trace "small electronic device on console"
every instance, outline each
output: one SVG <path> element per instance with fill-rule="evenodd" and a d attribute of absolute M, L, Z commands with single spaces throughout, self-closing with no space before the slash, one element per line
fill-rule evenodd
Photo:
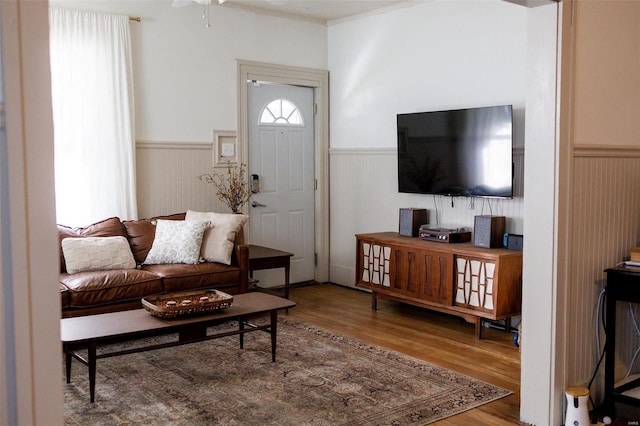
<path fill-rule="evenodd" d="M 419 232 L 419 237 L 424 240 L 446 243 L 462 243 L 471 241 L 471 231 L 463 227 L 445 227 L 432 224 L 421 225 Z"/>

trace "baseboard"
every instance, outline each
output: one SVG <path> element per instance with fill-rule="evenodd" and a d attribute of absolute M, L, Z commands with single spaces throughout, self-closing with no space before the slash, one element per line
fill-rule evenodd
<path fill-rule="evenodd" d="M 355 287 L 355 268 L 332 264 L 330 266 L 330 282 L 341 285 L 349 287 Z"/>

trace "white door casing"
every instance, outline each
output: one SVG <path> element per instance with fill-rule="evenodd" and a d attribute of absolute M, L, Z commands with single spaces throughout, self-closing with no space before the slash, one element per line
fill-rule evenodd
<path fill-rule="evenodd" d="M 249 176 L 257 175 L 259 182 L 259 192 L 255 193 L 250 204 L 250 243 L 292 252 L 290 279 L 291 283 L 313 280 L 315 276 L 314 255 L 314 140 L 313 89 L 305 87 L 248 82 Z M 253 276 L 260 280 L 260 286 L 270 287 L 283 284 L 283 271 L 260 271 Z"/>
<path fill-rule="evenodd" d="M 319 282 L 329 282 L 329 123 L 329 90 L 328 71 L 317 69 L 280 65 L 253 61 L 237 60 L 238 120 L 237 134 L 239 161 L 248 163 L 248 143 L 247 80 L 268 81 L 283 84 L 294 85 L 313 88 L 316 107 L 314 133 L 314 165 L 316 188 L 314 199 L 315 219 L 315 254 L 317 259 L 315 271 L 315 280 Z M 247 228 L 247 234 L 250 241 L 251 230 Z M 246 206 L 244 212 L 249 213 L 250 207 Z"/>

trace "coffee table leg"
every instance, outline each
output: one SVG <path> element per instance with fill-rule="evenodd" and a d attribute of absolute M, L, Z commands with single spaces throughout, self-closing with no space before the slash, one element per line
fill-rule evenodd
<path fill-rule="evenodd" d="M 277 325 L 277 310 L 273 310 L 272 312 L 271 310 L 271 322 L 270 326 L 271 336 L 272 361 L 273 362 L 275 362 L 276 358 L 276 347 Z"/>
<path fill-rule="evenodd" d="M 96 370 L 96 343 L 93 341 L 89 343 L 88 350 L 88 365 L 89 371 L 90 393 L 90 401 L 92 404 L 95 400 L 95 392 Z"/>
<path fill-rule="evenodd" d="M 240 345 L 240 349 L 243 349 L 244 338 L 244 334 L 242 331 L 244 330 L 245 320 L 243 317 L 240 317 L 239 320 L 239 326 L 240 334 L 239 332 Z"/>

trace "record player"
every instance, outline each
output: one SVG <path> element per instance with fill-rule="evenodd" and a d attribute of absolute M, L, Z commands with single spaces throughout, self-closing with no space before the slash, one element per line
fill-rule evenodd
<path fill-rule="evenodd" d="M 435 224 L 427 224 L 421 226 L 419 230 L 419 237 L 424 240 L 446 243 L 462 243 L 471 241 L 471 231 L 464 227 L 442 226 Z"/>

